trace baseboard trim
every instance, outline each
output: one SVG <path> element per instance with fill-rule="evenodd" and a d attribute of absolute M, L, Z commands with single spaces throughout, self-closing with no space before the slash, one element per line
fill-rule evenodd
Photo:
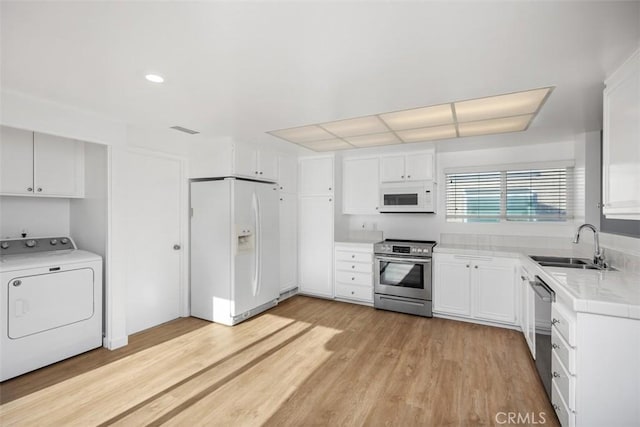
<path fill-rule="evenodd" d="M 433 311 L 433 317 L 442 318 L 450 320 L 460 321 L 470 323 L 502 328 L 516 330 L 522 332 L 519 325 L 515 325 L 488 321 L 457 316 L 446 314 L 440 313 Z"/>

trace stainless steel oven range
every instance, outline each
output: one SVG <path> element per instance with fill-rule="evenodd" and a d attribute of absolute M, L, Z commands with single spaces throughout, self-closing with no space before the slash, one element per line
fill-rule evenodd
<path fill-rule="evenodd" d="M 428 317 L 432 317 L 432 252 L 436 241 L 396 240 L 385 240 L 374 245 L 375 259 L 374 308 L 389 310 Z"/>

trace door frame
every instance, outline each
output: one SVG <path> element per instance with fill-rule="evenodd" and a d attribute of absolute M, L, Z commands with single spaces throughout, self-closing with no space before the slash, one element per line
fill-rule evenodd
<path fill-rule="evenodd" d="M 128 337 L 126 325 L 126 278 L 122 277 L 114 267 L 113 202 L 114 163 L 113 157 L 116 152 L 121 155 L 134 154 L 178 161 L 180 166 L 179 205 L 179 243 L 181 247 L 179 282 L 179 313 L 182 318 L 190 316 L 189 299 L 189 230 L 188 199 L 189 195 L 188 178 L 188 162 L 185 157 L 150 149 L 133 146 L 117 146 L 108 145 L 107 149 L 108 165 L 108 210 L 105 269 L 104 294 L 104 329 L 103 346 L 111 350 L 124 346 L 128 344 Z"/>

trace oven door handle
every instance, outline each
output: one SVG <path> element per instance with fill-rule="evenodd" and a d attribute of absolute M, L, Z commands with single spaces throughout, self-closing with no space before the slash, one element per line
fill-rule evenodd
<path fill-rule="evenodd" d="M 425 264 L 433 262 L 431 258 L 404 258 L 388 257 L 376 256 L 376 260 L 385 261 L 397 262 L 414 263 L 421 263 Z"/>

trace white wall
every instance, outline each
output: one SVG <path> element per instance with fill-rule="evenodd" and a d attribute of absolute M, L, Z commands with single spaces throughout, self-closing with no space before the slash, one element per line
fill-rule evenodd
<path fill-rule="evenodd" d="M 70 236 L 70 206 L 69 199 L 63 198 L 44 198 L 0 196 L 0 238 L 19 238 L 25 229 L 29 236 L 37 237 L 54 236 Z"/>
<path fill-rule="evenodd" d="M 517 223 L 510 222 L 473 224 L 465 223 L 450 223 L 446 221 L 444 213 L 445 205 L 444 182 L 445 170 L 451 168 L 516 164 L 568 160 L 575 160 L 575 140 L 531 145 L 502 147 L 461 151 L 453 151 L 437 152 L 436 158 L 437 166 L 437 214 L 390 214 L 368 215 L 339 215 L 336 220 L 349 229 L 362 230 L 363 223 L 368 230 L 374 229 L 383 230 L 385 238 L 397 238 L 439 240 L 440 233 L 459 233 L 548 236 L 571 236 L 575 229 L 575 221 L 563 224 Z M 379 152 L 384 153 L 403 151 L 417 151 L 434 145 L 426 144 L 412 144 L 380 149 Z M 344 153 L 344 157 L 356 157 L 361 153 L 357 150 Z M 372 151 L 368 150 L 366 154 L 370 155 Z"/>

